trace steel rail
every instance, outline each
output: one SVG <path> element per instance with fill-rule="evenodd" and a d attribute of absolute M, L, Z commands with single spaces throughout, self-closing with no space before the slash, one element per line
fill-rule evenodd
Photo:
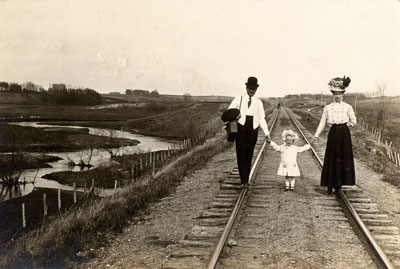
<path fill-rule="evenodd" d="M 386 268 L 390 269 L 395 268 L 384 252 L 377 243 L 359 216 L 344 192 L 340 189 L 339 191 L 335 191 L 340 203 L 345 211 L 347 216 L 356 227 L 363 239 L 367 243 L 369 251 L 373 254 L 374 258 L 379 264 L 382 268 Z M 285 109 L 292 121 L 296 126 L 299 131 L 307 143 L 311 145 L 301 129 L 298 124 L 296 119 L 294 119 L 285 106 Z M 312 151 L 318 162 L 322 169 L 323 163 L 321 159 L 313 148 L 312 145 L 311 147 Z"/>
<path fill-rule="evenodd" d="M 216 246 L 207 266 L 207 269 L 213 269 L 216 265 L 221 252 L 230 233 L 234 223 L 242 205 L 243 201 L 246 196 L 247 188 L 243 188 L 237 200 L 234 208 L 230 217 Z M 249 179 L 249 185 L 253 179 L 256 172 L 259 166 L 261 158 L 266 147 L 268 143 L 264 141 L 250 172 Z M 282 108 L 279 108 L 276 114 L 273 119 L 273 121 L 270 127 L 270 133 L 274 126 L 278 116 Z"/>

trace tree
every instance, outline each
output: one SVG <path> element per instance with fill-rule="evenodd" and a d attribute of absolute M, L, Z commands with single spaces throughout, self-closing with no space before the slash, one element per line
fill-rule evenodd
<path fill-rule="evenodd" d="M 11 83 L 9 87 L 9 91 L 12 92 L 21 93 L 22 91 L 22 87 L 18 84 L 14 83 Z"/>
<path fill-rule="evenodd" d="M 9 88 L 9 84 L 6 82 L 2 82 L 4 81 L 0 82 L 0 90 L 8 90 Z"/>
<path fill-rule="evenodd" d="M 89 142 L 86 149 L 84 149 L 79 152 L 80 158 L 80 160 L 78 164 L 76 165 L 80 166 L 81 169 L 87 168 L 91 168 L 93 166 L 91 163 L 92 157 L 98 154 L 98 152 L 94 147 L 94 143 L 91 143 Z"/>
<path fill-rule="evenodd" d="M 27 82 L 23 85 L 23 88 L 27 90 L 29 92 L 38 92 L 40 87 L 42 86 L 38 85 L 37 85 L 32 82 L 29 81 Z"/>
<path fill-rule="evenodd" d="M 3 140 L 8 142 L 10 153 L 6 157 L 3 167 L 0 167 L 0 183 L 2 187 L 0 195 L 1 195 L 5 192 L 4 196 L 9 192 L 11 199 L 12 189 L 14 186 L 18 191 L 20 182 L 19 182 L 23 168 L 24 157 L 21 145 L 21 142 L 18 138 L 14 129 L 12 125 L 5 124 L 0 127 L 2 130 L 1 135 L 6 137 Z"/>
<path fill-rule="evenodd" d="M 379 99 L 379 103 L 377 111 L 376 126 L 376 128 L 381 130 L 383 131 L 385 127 L 386 113 L 388 108 L 390 104 L 390 99 L 386 98 L 385 97 L 385 93 L 386 85 L 384 84 L 379 84 L 378 86 L 377 95 Z"/>
<path fill-rule="evenodd" d="M 109 130 L 104 130 L 101 136 L 103 140 L 103 147 L 105 151 L 109 154 L 111 159 L 114 158 L 120 154 L 121 154 L 119 148 L 115 148 L 115 143 L 117 136 L 117 130 L 113 129 L 107 129 Z"/>
<path fill-rule="evenodd" d="M 156 89 L 154 90 L 150 93 L 150 96 L 159 96 L 159 94 L 157 90 Z"/>
<path fill-rule="evenodd" d="M 184 93 L 183 96 L 183 100 L 186 101 L 190 101 L 191 99 L 191 94 L 189 93 Z"/>

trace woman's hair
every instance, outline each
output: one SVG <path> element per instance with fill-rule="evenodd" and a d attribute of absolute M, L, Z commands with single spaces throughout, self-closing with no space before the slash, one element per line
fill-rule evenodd
<path fill-rule="evenodd" d="M 328 85 L 336 88 L 343 89 L 343 90 L 347 87 L 348 87 L 351 81 L 352 80 L 348 77 L 343 76 L 345 77 L 342 78 L 338 77 L 334 78 L 329 81 Z"/>
<path fill-rule="evenodd" d="M 285 140 L 285 139 L 289 134 L 294 140 L 298 140 L 298 136 L 297 133 L 293 132 L 295 131 L 289 130 L 284 130 L 282 133 L 282 139 Z"/>

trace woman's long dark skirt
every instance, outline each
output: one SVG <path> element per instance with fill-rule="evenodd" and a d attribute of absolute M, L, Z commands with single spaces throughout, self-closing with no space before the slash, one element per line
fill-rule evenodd
<path fill-rule="evenodd" d="M 340 124 L 338 125 L 332 125 L 329 132 L 322 171 L 321 178 L 321 186 L 333 187 L 334 188 L 340 187 L 343 185 L 355 185 L 355 175 L 354 162 L 350 130 L 346 124 Z"/>

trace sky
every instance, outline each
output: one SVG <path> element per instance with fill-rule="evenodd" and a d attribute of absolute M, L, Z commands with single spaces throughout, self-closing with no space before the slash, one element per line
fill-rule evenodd
<path fill-rule="evenodd" d="M 117 91 L 123 93 L 127 89 L 156 90 L 162 94 L 216 95 L 235 96 L 245 92 L 245 83 L 249 76 L 257 76 L 260 86 L 256 94 L 260 97 L 278 97 L 288 94 L 311 93 L 330 93 L 327 84 L 332 77 L 349 76 L 352 81 L 346 92 L 375 92 L 379 84 L 384 86 L 386 95 L 400 95 L 400 0 L 167 0 L 83 0 L 79 1 L 61 0 L 0 0 L 0 81 L 23 83 L 30 81 L 42 85 L 46 90 L 53 82 L 92 88 L 101 93 Z"/>

